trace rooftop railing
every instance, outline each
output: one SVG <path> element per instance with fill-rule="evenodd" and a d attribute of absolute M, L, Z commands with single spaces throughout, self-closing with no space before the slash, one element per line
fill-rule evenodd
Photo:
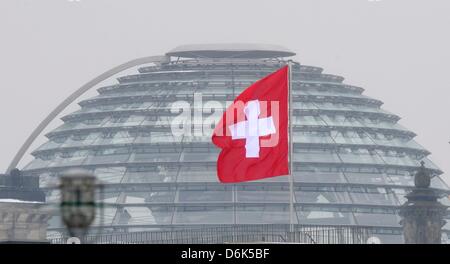
<path fill-rule="evenodd" d="M 371 235 L 372 231 L 370 227 L 348 226 L 296 226 L 293 232 L 289 232 L 289 225 L 242 225 L 240 226 L 220 226 L 201 228 L 191 228 L 185 229 L 122 233 L 111 234 L 89 235 L 81 238 L 82 243 L 91 244 L 216 244 L 239 243 L 293 243 L 316 244 L 366 244 L 368 239 Z M 61 236 L 61 237 L 50 239 L 50 243 L 55 244 L 66 244 L 68 237 Z"/>

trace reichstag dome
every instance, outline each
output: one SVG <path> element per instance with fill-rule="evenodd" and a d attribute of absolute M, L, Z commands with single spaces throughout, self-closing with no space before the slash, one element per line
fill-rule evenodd
<path fill-rule="evenodd" d="M 186 45 L 175 48 L 154 62 L 139 66 L 134 73 L 119 77 L 115 84 L 98 88 L 98 95 L 78 102 L 81 109 L 63 117 L 63 124 L 46 135 L 48 141 L 31 153 L 36 158 L 23 169 L 25 174 L 39 177 L 49 203 L 59 203 L 59 192 L 55 186 L 59 174 L 70 168 L 83 168 L 92 172 L 105 184 L 103 196 L 104 207 L 103 217 L 97 219 L 95 226 L 101 226 L 104 233 L 119 233 L 215 226 L 274 224 L 289 225 L 289 190 L 288 177 L 277 177 L 259 181 L 234 184 L 219 184 L 216 173 L 216 161 L 219 150 L 211 143 L 211 134 L 201 133 L 205 126 L 194 123 L 221 117 L 207 107 L 208 101 L 219 101 L 224 108 L 227 101 L 232 101 L 244 89 L 254 82 L 284 66 L 295 53 L 285 48 L 272 45 L 232 44 L 212 45 Z M 414 141 L 415 133 L 398 124 L 400 117 L 381 108 L 382 101 L 365 96 L 363 88 L 344 83 L 344 77 L 323 73 L 323 68 L 294 63 L 293 69 L 294 131 L 294 182 L 296 225 L 351 226 L 371 227 L 383 243 L 402 243 L 398 206 L 405 202 L 404 196 L 414 184 L 413 176 L 423 160 L 433 175 L 431 187 L 442 190 L 442 203 L 449 205 L 448 188 L 440 177 L 443 172 L 426 157 L 431 153 Z M 181 113 L 173 110 L 173 104 L 180 101 L 189 102 L 194 122 L 192 133 L 176 136 L 172 134 L 171 121 Z M 49 237 L 64 231 L 60 216 L 54 216 L 49 225 Z M 194 104 L 194 96 L 200 94 L 203 106 Z M 446 223 L 445 232 L 450 235 L 450 224 Z"/>

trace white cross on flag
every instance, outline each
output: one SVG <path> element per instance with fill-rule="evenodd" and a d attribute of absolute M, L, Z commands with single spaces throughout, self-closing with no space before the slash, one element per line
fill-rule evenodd
<path fill-rule="evenodd" d="M 239 139 L 245 139 L 246 158 L 258 158 L 260 149 L 259 138 L 262 136 L 267 136 L 272 134 L 276 134 L 276 130 L 272 116 L 259 119 L 260 111 L 260 104 L 258 100 L 254 100 L 248 102 L 244 109 L 244 111 L 247 121 L 242 121 L 235 124 L 228 126 L 231 132 L 232 140 Z"/>
<path fill-rule="evenodd" d="M 288 65 L 254 83 L 240 94 L 226 111 L 214 130 L 212 140 L 215 145 L 222 149 L 217 162 L 217 172 L 220 181 L 229 183 L 247 181 L 289 174 L 288 161 Z"/>

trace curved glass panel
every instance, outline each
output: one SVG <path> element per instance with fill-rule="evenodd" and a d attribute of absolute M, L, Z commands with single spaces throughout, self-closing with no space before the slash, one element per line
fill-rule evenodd
<path fill-rule="evenodd" d="M 240 206 L 236 208 L 236 222 L 239 224 L 263 224 L 269 222 L 275 224 L 289 224 L 289 210 L 288 206 L 277 206 L 264 205 L 260 206 Z M 294 223 L 299 223 L 296 218 Z"/>
<path fill-rule="evenodd" d="M 177 207 L 174 217 L 174 224 L 230 224 L 234 223 L 234 216 L 233 207 L 215 207 L 193 206 L 188 206 L 184 207 Z"/>
<path fill-rule="evenodd" d="M 363 213 L 354 213 L 355 218 L 358 224 L 366 226 L 385 226 L 396 227 L 400 227 L 400 223 L 399 225 L 400 220 L 401 220 L 399 216 L 392 214 Z"/>
<path fill-rule="evenodd" d="M 356 223 L 351 213 L 343 212 L 326 211 L 318 210 L 305 210 L 303 211 L 297 211 L 298 221 L 303 224 L 307 224 L 330 225 L 352 225 Z"/>

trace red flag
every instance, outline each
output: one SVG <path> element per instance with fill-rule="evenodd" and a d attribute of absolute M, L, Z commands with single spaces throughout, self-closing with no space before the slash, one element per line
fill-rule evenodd
<path fill-rule="evenodd" d="M 242 182 L 289 174 L 288 159 L 288 65 L 256 82 L 243 91 L 227 109 L 222 118 L 216 126 L 212 138 L 214 144 L 222 149 L 217 162 L 217 173 L 220 181 L 224 183 Z"/>

